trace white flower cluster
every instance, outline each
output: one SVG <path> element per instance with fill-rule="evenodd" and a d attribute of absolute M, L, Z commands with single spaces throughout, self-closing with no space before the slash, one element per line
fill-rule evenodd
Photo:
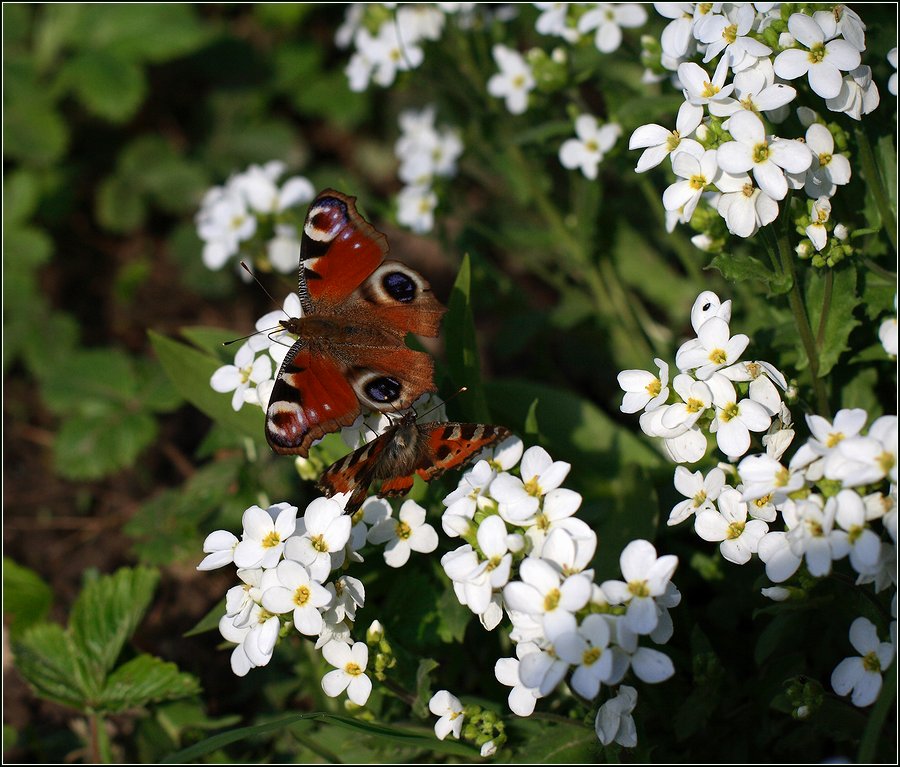
<path fill-rule="evenodd" d="M 443 529 L 448 536 L 462 538 L 466 543 L 442 556 L 441 563 L 460 602 L 476 614 L 489 631 L 499 625 L 505 613 L 511 624 L 510 637 L 516 645 L 516 657 L 498 659 L 494 670 L 498 680 L 511 688 L 508 699 L 511 710 L 519 716 L 530 716 L 538 699 L 549 695 L 568 675 L 570 688 L 588 701 L 597 697 L 601 685 L 618 686 L 630 669 L 639 680 L 650 683 L 662 682 L 675 672 L 668 656 L 639 642 L 645 636 L 660 644 L 668 641 L 674 628 L 667 610 L 680 602 L 680 594 L 670 581 L 678 562 L 674 555 L 658 556 L 650 542 L 635 540 L 622 551 L 620 564 L 624 579 L 596 583 L 590 565 L 598 541 L 592 529 L 575 515 L 582 501 L 580 494 L 561 486 L 571 466 L 553 459 L 538 445 L 525 450 L 520 439 L 512 438 L 492 449 L 462 476 L 457 489 L 444 499 Z M 629 708 L 608 701 L 597 716 L 597 735 L 606 744 L 614 738 L 625 745 L 634 745 L 634 724 L 615 725 L 633 709 L 633 698 Z M 462 708 L 456 698 L 443 691 L 431 710 L 442 717 L 434 729 L 439 737 L 460 733 Z M 616 704 L 622 709 L 615 717 L 611 713 Z M 510 473 L 518 463 L 518 475 Z"/>
<path fill-rule="evenodd" d="M 211 270 L 218 270 L 233 256 L 240 254 L 254 262 L 264 260 L 279 272 L 288 273 L 296 269 L 299 249 L 298 224 L 291 210 L 312 200 L 316 193 L 310 181 L 302 176 L 292 177 L 279 186 L 278 180 L 285 170 L 284 162 L 272 161 L 263 165 L 252 165 L 244 172 L 231 176 L 225 185 L 213 187 L 204 196 L 201 207 L 196 216 L 197 233 L 204 242 L 202 256 L 204 265 Z M 261 235 L 265 241 L 256 257 L 252 251 L 242 250 L 242 246 L 248 245 L 255 235 Z"/>
<path fill-rule="evenodd" d="M 770 363 L 762 361 L 745 362 L 740 359 L 750 340 L 745 334 L 730 335 L 731 301 L 721 302 L 714 292 L 705 291 L 696 299 L 691 312 L 691 321 L 697 336 L 682 345 L 675 356 L 679 373 L 670 384 L 677 401 L 670 403 L 669 365 L 657 358 L 658 375 L 642 370 L 625 370 L 618 374 L 619 385 L 626 392 L 620 409 L 627 414 L 642 411 L 640 419 L 641 428 L 648 436 L 661 437 L 668 456 L 677 463 L 692 463 L 701 459 L 707 452 L 707 431 L 715 436 L 719 449 L 733 461 L 745 454 L 751 445 L 751 433 L 762 433 L 770 429 L 774 417 L 777 427 L 766 438 L 773 450 L 786 447 L 781 433 L 790 426 L 790 414 L 783 405 L 779 389 L 785 390 L 787 386 L 784 376 Z M 745 398 L 735 384 L 749 384 Z"/>
<path fill-rule="evenodd" d="M 583 36 L 592 35 L 596 49 L 602 53 L 612 53 L 620 47 L 623 39 L 622 28 L 638 28 L 647 22 L 647 12 L 641 5 L 632 3 L 577 3 L 543 2 L 532 4 L 541 12 L 536 23 L 536 31 L 541 34 L 562 37 L 566 42 L 574 44 L 579 42 Z"/>
<path fill-rule="evenodd" d="M 240 539 L 227 531 L 216 531 L 208 536 L 202 549 L 208 554 L 197 569 L 211 570 L 233 563 L 242 583 L 228 590 L 225 613 L 218 625 L 223 638 L 236 644 L 231 657 L 232 672 L 244 677 L 252 668 L 266 665 L 271 659 L 283 626 L 293 626 L 300 634 L 313 638 L 327 661 L 336 668 L 324 676 L 321 684 L 326 694 L 334 698 L 346 690 L 350 701 L 364 706 L 373 686 L 366 673 L 368 648 L 365 642 L 352 642 L 351 632 L 357 611 L 365 602 L 365 589 L 361 580 L 345 574 L 334 577 L 347 563 L 364 561 L 359 553 L 367 543 L 386 544 L 384 558 L 391 567 L 400 567 L 408 561 L 411 550 L 427 554 L 437 548 L 437 532 L 425 522 L 425 510 L 413 501 L 404 501 L 395 519 L 389 503 L 372 497 L 353 517 L 345 515 L 342 506 L 334 499 L 318 498 L 310 503 L 301 519 L 297 520 L 297 507 L 279 502 L 265 510 L 255 505 L 243 514 L 243 532 Z"/>
<path fill-rule="evenodd" d="M 798 89 L 786 83 L 806 77 L 809 91 L 824 100 L 828 109 L 844 113 L 857 120 L 877 107 L 880 100 L 868 66 L 860 64 L 865 47 L 865 26 L 857 14 L 841 4 L 828 11 L 792 14 L 777 41 L 766 31 L 782 22 L 776 3 L 735 4 L 655 3 L 658 13 L 672 19 L 660 38 L 660 64 L 674 73 L 685 100 L 679 110 L 674 131 L 657 124 L 641 125 L 631 136 L 629 149 L 644 149 L 635 170 L 643 173 L 669 157 L 674 174 L 680 179 L 666 190 L 663 199 L 669 232 L 679 223 L 688 223 L 702 199 L 723 218 L 729 232 L 745 239 L 776 219 L 789 189 L 802 189 L 815 203 L 807 235 L 817 252 L 826 246 L 831 207 L 828 201 L 852 176 L 849 159 L 835 151 L 834 136 L 814 111 L 804 106 L 797 110 L 806 135 L 791 139 L 774 134 L 768 125 L 781 122 L 788 116 L 788 105 L 798 97 Z M 703 65 L 719 58 L 712 75 L 691 58 L 702 55 Z M 712 239 L 706 232 L 693 238 L 698 247 L 708 247 Z M 834 234 L 847 234 L 843 227 Z"/>
<path fill-rule="evenodd" d="M 351 90 L 358 92 L 365 91 L 371 82 L 383 87 L 391 86 L 400 71 L 408 71 L 419 67 L 425 59 L 421 42 L 439 40 L 443 32 L 446 15 L 455 11 L 451 4 L 395 4 L 392 9 L 383 4 L 353 3 L 348 8 L 344 24 L 336 32 L 336 43 L 343 48 L 353 45 L 354 51 L 345 70 Z"/>
<path fill-rule="evenodd" d="M 714 412 L 709 431 L 716 434 L 718 446 L 730 459 L 703 475 L 677 466 L 673 484 L 686 499 L 672 509 L 667 524 L 675 525 L 694 517 L 694 530 L 704 541 L 717 542 L 723 559 L 742 565 L 758 554 L 772 583 L 784 583 L 804 564 L 810 576 L 827 577 L 834 562 L 847 557 L 860 585 L 874 583 L 876 591 L 892 587 L 896 601 L 897 485 L 897 416 L 877 417 L 865 430 L 869 415 L 862 409 L 840 409 L 832 421 L 818 415 L 806 416 L 810 437 L 786 464 L 781 459 L 794 437 L 791 416 L 777 390 L 785 388 L 784 376 L 768 363 L 737 363 L 749 339 L 729 334 L 730 301 L 723 302 L 707 291 L 695 301 L 691 318 L 699 337 L 683 345 L 676 356 L 679 370 L 695 370 L 695 378 L 682 372 L 672 384 L 682 401 L 668 405 L 668 367 L 659 359 L 660 376 L 637 370 L 622 371 L 618 380 L 626 392 L 621 408 L 626 413 L 644 409 L 640 423 L 647 434 L 664 437 L 667 453 L 676 462 L 695 462 L 706 454 L 706 438 L 700 426 Z M 872 676 L 861 677 L 853 699 L 857 705 L 869 705 L 877 694 Z M 851 631 L 851 641 L 859 651 L 871 652 L 870 632 Z M 842 695 L 855 686 L 847 681 L 850 664 L 843 664 L 834 687 Z M 884 671 L 883 648 L 866 660 L 867 672 Z M 766 452 L 749 454 L 751 432 L 766 432 L 761 440 Z M 781 601 L 791 594 L 781 586 L 762 591 L 768 597 Z M 742 400 L 735 394 L 734 381 L 749 382 L 748 397 Z"/>
<path fill-rule="evenodd" d="M 433 187 L 435 179 L 441 177 L 453 177 L 456 173 L 456 164 L 464 148 L 458 131 L 452 128 L 435 126 L 435 107 L 430 106 L 419 110 L 408 110 L 402 113 L 399 119 L 401 134 L 395 145 L 395 154 L 400 162 L 399 176 L 405 185 L 398 196 L 398 222 L 416 232 L 423 233 L 431 231 L 434 223 L 434 213 L 438 200 Z"/>

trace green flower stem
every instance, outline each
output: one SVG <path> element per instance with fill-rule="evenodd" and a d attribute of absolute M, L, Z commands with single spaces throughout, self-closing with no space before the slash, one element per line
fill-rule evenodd
<path fill-rule="evenodd" d="M 859 148 L 859 153 L 863 174 L 873 195 L 882 220 L 882 227 L 889 239 L 895 253 L 897 252 L 897 239 L 895 215 L 891 207 L 890 201 L 881 176 L 879 172 L 871 145 L 863 129 L 857 128 L 855 134 Z"/>
<path fill-rule="evenodd" d="M 103 715 L 96 712 L 92 711 L 88 714 L 88 729 L 90 741 L 89 740 L 88 748 L 92 763 L 107 764 L 112 763 L 112 754 L 109 739 L 106 730 Z"/>
<path fill-rule="evenodd" d="M 818 349 L 804 304 L 801 289 L 793 259 L 794 255 L 789 243 L 788 222 L 790 207 L 790 196 L 783 201 L 784 206 L 777 237 L 777 248 L 783 274 L 791 277 L 791 288 L 788 295 L 790 307 L 794 316 L 809 363 L 809 369 L 817 407 L 818 413 L 826 417 L 831 414 L 824 382 L 819 376 L 819 364 Z M 827 307 L 823 307 L 822 321 L 824 325 L 826 315 L 825 311 Z"/>
<path fill-rule="evenodd" d="M 897 279 L 897 274 L 879 265 L 867 257 L 862 257 L 860 260 L 870 271 L 890 283 L 896 283 Z"/>
<path fill-rule="evenodd" d="M 833 270 L 828 269 L 826 273 L 822 309 L 816 339 L 817 348 L 821 348 L 823 344 L 827 318 L 829 313 L 833 292 L 834 277 L 833 276 Z"/>
<path fill-rule="evenodd" d="M 884 670 L 884 679 L 882 689 L 868 718 L 860 744 L 857 763 L 873 763 L 876 757 L 876 753 L 881 740 L 889 735 L 884 727 L 888 716 L 891 712 L 896 697 L 897 687 L 896 658 L 889 668 Z"/>

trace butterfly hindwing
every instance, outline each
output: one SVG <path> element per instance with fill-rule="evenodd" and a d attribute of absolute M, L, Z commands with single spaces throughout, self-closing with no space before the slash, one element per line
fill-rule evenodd
<path fill-rule="evenodd" d="M 509 430 L 502 426 L 441 422 L 418 424 L 414 422 L 414 414 L 406 414 L 401 421 L 367 444 L 335 463 L 324 472 L 319 483 L 320 489 L 329 497 L 337 493 L 352 493 L 344 508 L 347 513 L 354 513 L 364 501 L 370 484 L 374 481 L 380 482 L 378 493 L 379 497 L 403 495 L 412 487 L 416 474 L 428 482 L 450 469 L 462 467 L 486 447 L 509 436 Z"/>

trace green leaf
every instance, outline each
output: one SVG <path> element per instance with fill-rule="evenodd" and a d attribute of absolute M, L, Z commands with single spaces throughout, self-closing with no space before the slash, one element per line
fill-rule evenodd
<path fill-rule="evenodd" d="M 240 728 L 214 736 L 168 756 L 161 760 L 162 763 L 182 763 L 195 761 L 199 758 L 225 746 L 257 736 L 277 732 L 302 721 L 320 722 L 346 729 L 359 736 L 372 736 L 398 743 L 403 746 L 422 749 L 431 752 L 461 756 L 469 760 L 477 756 L 478 751 L 474 748 L 451 739 L 440 741 L 433 736 L 355 719 L 349 717 L 324 713 L 310 713 L 289 716 L 260 725 Z"/>
<path fill-rule="evenodd" d="M 85 667 L 95 683 L 98 690 L 102 689 L 104 678 L 113 667 L 125 643 L 135 630 L 148 608 L 159 577 L 157 571 L 146 568 L 121 568 L 111 576 L 103 576 L 85 586 L 74 604 L 69 622 L 73 642 Z"/>
<path fill-rule="evenodd" d="M 93 414 L 109 412 L 124 404 L 130 404 L 137 390 L 137 383 L 131 358 L 122 351 L 111 348 L 82 350 L 57 360 L 53 375 L 42 382 L 42 396 L 48 407 L 57 414 L 68 415 L 72 413 Z"/>
<path fill-rule="evenodd" d="M 162 365 L 176 389 L 184 398 L 215 421 L 261 442 L 264 435 L 264 420 L 262 412 L 254 406 L 247 406 L 236 412 L 231 406 L 231 395 L 215 392 L 209 385 L 212 374 L 222 363 L 209 355 L 150 331 L 150 340 Z"/>
<path fill-rule="evenodd" d="M 814 270 L 810 272 L 806 292 L 806 305 L 809 311 L 811 327 L 818 340 L 819 352 L 819 377 L 826 377 L 838 362 L 841 355 L 850 350 L 849 339 L 851 333 L 860 323 L 854 316 L 854 311 L 861 301 L 856 293 L 857 272 L 854 266 L 848 265 L 831 270 Z M 833 278 L 826 315 L 822 324 L 823 311 L 826 310 L 826 296 L 829 292 L 828 281 Z"/>
<path fill-rule="evenodd" d="M 53 446 L 54 466 L 62 476 L 77 480 L 97 479 L 133 465 L 139 455 L 157 436 L 157 422 L 152 415 L 140 412 L 128 412 L 124 409 L 114 411 L 85 415 L 76 415 L 64 421 L 55 437 Z"/>
<path fill-rule="evenodd" d="M 237 347 L 231 344 L 227 347 L 223 344 L 235 340 L 235 332 L 232 330 L 214 327 L 194 326 L 180 328 L 180 334 L 200 349 L 217 358 L 233 362 L 235 352 Z"/>
<path fill-rule="evenodd" d="M 60 72 L 60 79 L 63 85 L 71 89 L 90 113 L 113 122 L 124 122 L 134 115 L 145 97 L 147 86 L 142 69 L 131 61 L 108 51 L 87 49 L 68 60 Z"/>
<path fill-rule="evenodd" d="M 43 620 L 46 616 L 52 603 L 53 596 L 51 588 L 32 570 L 17 563 L 11 559 L 3 557 L 3 608 L 4 618 L 9 621 L 10 634 L 15 637 L 31 626 Z"/>
<path fill-rule="evenodd" d="M 469 256 L 465 255 L 456 280 L 454 284 L 443 324 L 449 371 L 455 385 L 467 387 L 468 391 L 460 399 L 460 407 L 468 420 L 483 423 L 490 423 L 491 419 L 481 382 L 480 366 L 476 335 L 470 298 L 471 290 L 471 269 Z"/>
<path fill-rule="evenodd" d="M 38 696 L 82 711 L 91 690 L 88 680 L 83 675 L 78 659 L 78 650 L 71 638 L 59 625 L 48 623 L 40 623 L 27 630 L 20 640 L 13 642 L 13 651 L 16 667 Z"/>
<path fill-rule="evenodd" d="M 121 233 L 129 232 L 139 228 L 144 222 L 146 215 L 146 205 L 140 190 L 129 179 L 119 176 L 110 176 L 102 181 L 97 190 L 95 204 L 97 220 L 106 229 L 112 232 Z"/>
<path fill-rule="evenodd" d="M 723 253 L 715 256 L 710 262 L 710 266 L 715 268 L 728 280 L 733 283 L 745 281 L 756 281 L 764 283 L 769 289 L 772 294 L 778 295 L 787 292 L 791 286 L 790 278 L 776 273 L 761 261 L 747 254 L 739 254 Z"/>
<path fill-rule="evenodd" d="M 556 721 L 552 723 L 542 720 L 537 715 L 527 719 L 516 719 L 508 724 L 509 729 L 515 733 L 517 746 L 515 750 L 516 758 L 512 761 L 539 764 L 554 764 L 559 763 L 580 764 L 596 762 L 600 746 L 594 729 L 578 722 L 564 723 Z"/>
<path fill-rule="evenodd" d="M 419 661 L 416 671 L 416 698 L 411 709 L 417 717 L 424 719 L 428 717 L 429 713 L 428 705 L 432 696 L 431 687 L 431 672 L 438 668 L 440 664 L 432 658 L 422 658 Z"/>
<path fill-rule="evenodd" d="M 180 671 L 176 665 L 143 653 L 118 668 L 108 677 L 99 701 L 99 707 L 108 712 L 113 713 L 158 702 L 178 699 L 197 694 L 200 690 L 199 682 L 194 676 Z"/>
<path fill-rule="evenodd" d="M 34 166 L 50 166 L 64 154 L 68 144 L 69 136 L 66 124 L 48 95 L 40 93 L 36 85 L 35 92 L 24 98 L 18 97 L 5 103 L 4 116 L 4 153 L 7 159 L 15 159 Z M 8 82 L 12 75 L 9 71 L 4 71 L 4 83 Z"/>
<path fill-rule="evenodd" d="M 210 609 L 204 617 L 193 627 L 183 634 L 184 637 L 189 637 L 201 634 L 213 630 L 217 629 L 219 622 L 224 614 L 226 607 L 226 599 L 223 597 L 214 607 Z"/>

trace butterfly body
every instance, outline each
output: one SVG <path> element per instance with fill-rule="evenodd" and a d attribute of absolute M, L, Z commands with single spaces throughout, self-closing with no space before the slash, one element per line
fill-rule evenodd
<path fill-rule="evenodd" d="M 297 337 L 278 373 L 266 413 L 266 437 L 274 452 L 306 456 L 312 443 L 326 434 L 353 423 L 363 408 L 392 413 L 409 407 L 422 394 L 433 390 L 433 363 L 427 354 L 410 349 L 404 344 L 407 333 L 436 337 L 444 310 L 421 275 L 398 261 L 384 260 L 388 250 L 386 238 L 359 215 L 353 198 L 332 190 L 325 190 L 311 203 L 301 239 L 299 289 L 303 317 L 281 320 L 282 328 Z"/>
<path fill-rule="evenodd" d="M 324 472 L 318 486 L 329 497 L 339 493 L 352 493 L 345 506 L 346 513 L 354 513 L 366 498 L 369 486 L 374 482 L 379 482 L 378 496 L 385 497 L 405 494 L 412 486 L 416 475 L 427 481 L 439 477 L 450 468 L 461 468 L 484 448 L 509 436 L 510 432 L 505 427 L 482 424 L 443 422 L 416 423 L 414 412 L 409 412 L 377 438 L 341 459 Z"/>

